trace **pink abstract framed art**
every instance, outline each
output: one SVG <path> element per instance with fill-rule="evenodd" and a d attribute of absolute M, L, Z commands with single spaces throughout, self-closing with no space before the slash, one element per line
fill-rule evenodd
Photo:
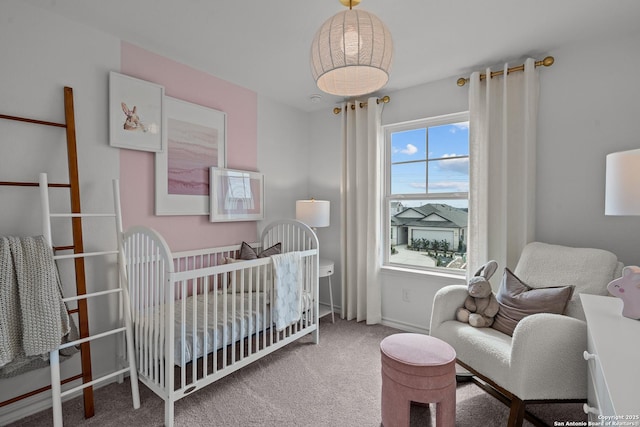
<path fill-rule="evenodd" d="M 208 215 L 210 211 L 209 189 L 210 167 L 224 167 L 226 163 L 226 113 L 170 97 L 165 97 L 164 107 L 166 112 L 165 128 L 166 142 L 164 151 L 156 153 L 155 170 L 156 186 L 155 193 L 155 207 L 156 215 Z"/>

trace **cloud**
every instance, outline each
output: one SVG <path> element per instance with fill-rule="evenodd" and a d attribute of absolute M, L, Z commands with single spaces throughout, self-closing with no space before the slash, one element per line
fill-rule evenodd
<path fill-rule="evenodd" d="M 468 182 L 464 181 L 440 181 L 438 182 L 429 184 L 429 192 L 436 192 L 440 193 L 445 192 L 469 192 L 469 186 Z"/>
<path fill-rule="evenodd" d="M 453 172 L 465 174 L 469 173 L 469 158 L 450 158 L 452 157 L 456 157 L 456 154 L 446 154 L 442 157 L 448 160 L 439 160 L 437 163 L 438 168 L 442 171 L 447 172 Z"/>
<path fill-rule="evenodd" d="M 405 148 L 401 150 L 400 149 L 400 153 L 408 155 L 412 155 L 417 153 L 418 152 L 418 148 L 412 144 L 407 144 Z"/>
<path fill-rule="evenodd" d="M 439 182 L 429 183 L 429 193 L 446 193 L 465 192 L 469 192 L 469 185 L 467 181 L 437 181 Z M 422 182 L 413 182 L 408 184 L 409 187 L 426 191 L 426 183 Z"/>
<path fill-rule="evenodd" d="M 459 123 L 456 123 L 451 125 L 450 129 L 450 133 L 455 133 L 459 130 L 468 130 L 469 128 L 469 122 L 463 122 Z"/>

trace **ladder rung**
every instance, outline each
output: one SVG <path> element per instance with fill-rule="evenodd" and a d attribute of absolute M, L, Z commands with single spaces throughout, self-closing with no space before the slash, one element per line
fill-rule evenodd
<path fill-rule="evenodd" d="M 103 291 L 96 292 L 85 294 L 75 296 L 71 297 L 63 298 L 62 301 L 65 302 L 75 301 L 100 296 L 121 292 L 122 290 L 121 288 L 117 288 L 115 289 L 114 289 Z"/>
<path fill-rule="evenodd" d="M 115 217 L 115 213 L 52 213 L 48 216 L 58 218 L 74 218 L 97 217 Z"/>
<path fill-rule="evenodd" d="M 43 125 L 66 128 L 67 126 L 66 124 L 46 121 L 36 119 L 20 117 L 8 115 L 0 114 L 0 118 L 4 119 L 17 121 Z"/>
<path fill-rule="evenodd" d="M 87 337 L 63 344 L 58 347 L 58 350 L 62 350 L 62 349 L 70 347 L 97 339 L 106 337 L 118 333 L 123 332 L 127 329 L 124 327 L 119 328 L 108 331 L 98 334 Z"/>
<path fill-rule="evenodd" d="M 5 401 L 0 403 L 0 408 L 14 403 L 24 399 L 35 395 L 51 389 L 51 384 L 43 387 L 29 392 Z M 83 378 L 83 374 L 78 374 L 71 377 L 62 380 L 60 384 L 66 384 Z"/>
<path fill-rule="evenodd" d="M 99 382 L 103 381 L 128 372 L 131 371 L 129 367 L 117 371 L 83 384 L 73 388 L 65 391 L 60 394 L 61 397 L 71 394 L 75 392 L 94 385 Z"/>
<path fill-rule="evenodd" d="M 119 252 L 117 251 L 102 251 L 100 252 L 91 252 L 75 254 L 63 255 L 55 255 L 53 256 L 54 260 L 66 259 L 77 258 L 81 258 L 94 256 L 109 255 L 117 254 Z"/>
<path fill-rule="evenodd" d="M 38 187 L 40 183 L 28 182 L 16 182 L 4 181 L 0 181 L 0 186 L 9 186 L 32 187 Z M 50 183 L 49 182 L 48 187 L 55 187 L 70 188 L 71 184 L 57 183 Z"/>
<path fill-rule="evenodd" d="M 67 245 L 65 246 L 55 246 L 52 248 L 56 251 L 68 250 L 72 250 L 76 248 L 75 247 L 74 245 Z"/>

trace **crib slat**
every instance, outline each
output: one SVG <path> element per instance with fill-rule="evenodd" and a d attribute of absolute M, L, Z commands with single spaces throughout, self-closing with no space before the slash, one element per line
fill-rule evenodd
<path fill-rule="evenodd" d="M 214 300 L 213 307 L 213 324 L 216 325 L 213 329 L 213 341 L 212 345 L 214 349 L 218 347 L 218 345 L 220 338 L 217 325 L 221 324 L 218 319 L 219 314 L 218 311 L 218 307 L 219 291 L 217 291 L 218 287 L 218 276 L 214 276 L 214 285 L 213 296 Z M 218 367 L 217 358 L 214 350 L 212 360 L 213 374 L 217 373 Z"/>
<path fill-rule="evenodd" d="M 223 305 L 222 322 L 223 339 L 222 344 L 223 348 L 226 343 L 228 338 L 227 311 L 227 300 L 226 296 L 228 292 L 229 280 L 229 275 L 223 275 L 223 282 L 224 284 L 221 296 L 223 300 L 222 307 Z M 222 353 L 222 370 L 227 366 L 227 351 L 223 349 Z"/>
<path fill-rule="evenodd" d="M 208 301 L 211 287 L 210 281 L 216 276 L 207 276 L 205 280 L 205 286 L 203 290 L 203 296 L 204 300 L 203 305 L 203 320 L 202 324 L 203 336 L 203 345 L 202 343 L 204 357 L 203 358 L 202 376 L 206 377 L 208 370 L 207 362 L 209 361 L 207 356 L 209 347 L 209 322 L 208 318 L 209 310 L 209 305 Z"/>

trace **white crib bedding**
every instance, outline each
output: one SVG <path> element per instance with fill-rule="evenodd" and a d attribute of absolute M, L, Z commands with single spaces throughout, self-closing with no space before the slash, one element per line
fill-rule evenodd
<path fill-rule="evenodd" d="M 207 293 L 207 340 L 205 352 L 204 328 L 205 314 L 205 294 L 200 294 L 195 297 L 197 302 L 194 308 L 194 297 L 190 296 L 183 300 L 175 301 L 175 310 L 174 325 L 175 329 L 174 352 L 174 361 L 176 365 L 183 366 L 193 360 L 194 346 L 196 359 L 263 330 L 263 324 L 270 325 L 271 319 L 269 302 L 264 306 L 265 300 L 263 292 L 240 293 L 223 293 L 219 291 Z M 157 325 L 160 321 L 160 306 L 138 321 L 147 331 L 151 321 Z M 185 323 L 182 323 L 183 305 L 185 309 Z M 224 314 L 224 296 L 226 296 L 226 318 Z M 217 310 L 217 325 L 214 309 Z M 194 326 L 196 330 L 194 341 Z"/>
<path fill-rule="evenodd" d="M 219 291 L 207 293 L 207 335 L 206 352 L 205 348 L 203 328 L 205 313 L 204 307 L 205 301 L 205 294 L 197 295 L 195 310 L 193 296 L 187 297 L 184 303 L 185 309 L 185 321 L 183 325 L 182 321 L 183 301 L 179 300 L 175 301 L 175 310 L 174 325 L 175 329 L 174 350 L 174 363 L 179 366 L 183 366 L 192 361 L 195 343 L 195 355 L 196 359 L 220 349 L 272 326 L 271 313 L 271 308 L 268 297 L 265 310 L 265 301 L 264 292 L 238 293 L 224 293 Z M 160 321 L 160 308 L 156 307 L 154 311 L 138 321 L 138 325 L 147 325 L 142 328 L 148 330 L 151 322 L 158 325 Z M 303 316 L 311 307 L 313 299 L 308 292 L 303 292 L 302 299 Z M 224 314 L 224 298 L 225 294 L 227 299 L 226 318 Z M 216 307 L 218 321 L 216 326 L 214 312 Z M 194 326 L 197 332 L 194 340 Z M 194 310 L 196 319 L 194 325 Z"/>
<path fill-rule="evenodd" d="M 206 351 L 202 352 L 205 347 L 203 329 L 205 313 L 204 307 L 205 301 L 204 293 L 197 296 L 196 315 L 197 332 L 195 339 L 195 357 L 199 358 L 216 350 L 250 336 L 263 329 L 264 322 L 269 326 L 271 317 L 269 305 L 264 306 L 264 292 L 225 294 L 218 292 L 217 295 L 209 293 L 207 297 L 208 312 L 207 310 L 207 338 Z M 194 305 L 193 296 L 186 299 L 186 311 L 184 327 L 182 321 L 182 314 L 183 306 L 182 301 L 176 302 L 175 309 L 175 365 L 183 366 L 193 359 Z M 215 325 L 214 308 L 216 307 L 218 321 Z M 224 300 L 226 295 L 226 318 L 224 314 Z M 183 331 L 184 329 L 184 346 L 182 341 Z M 184 350 L 184 359 L 180 351 Z"/>

